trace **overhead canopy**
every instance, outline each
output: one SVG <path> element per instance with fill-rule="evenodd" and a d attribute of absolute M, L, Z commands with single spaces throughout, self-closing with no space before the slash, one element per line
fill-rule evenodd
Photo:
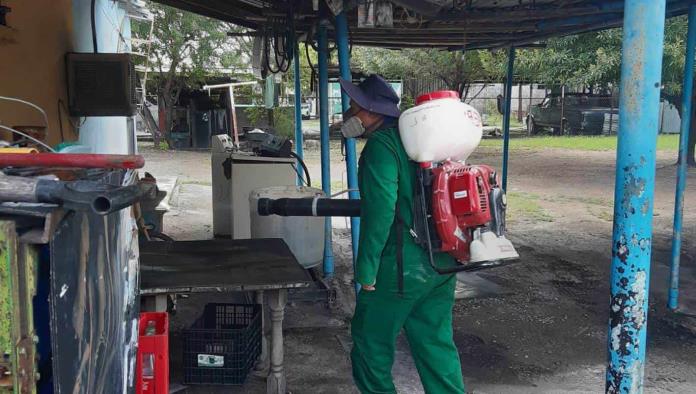
<path fill-rule="evenodd" d="M 358 1 L 345 1 L 352 41 L 356 45 L 395 48 L 420 47 L 436 47 L 454 50 L 491 48 L 528 45 L 553 37 L 592 31 L 622 26 L 624 0 L 391 0 L 393 27 L 358 28 Z M 288 25 L 289 8 L 292 3 L 297 30 L 301 33 L 314 32 L 321 12 L 313 10 L 313 0 L 294 1 L 252 0 L 153 0 L 160 3 L 243 26 L 255 31 L 264 30 L 273 25 Z M 694 0 L 668 0 L 668 17 L 685 14 Z M 331 15 L 324 0 L 319 0 L 320 7 L 326 8 L 325 15 Z M 334 0 L 330 3 L 342 3 Z"/>

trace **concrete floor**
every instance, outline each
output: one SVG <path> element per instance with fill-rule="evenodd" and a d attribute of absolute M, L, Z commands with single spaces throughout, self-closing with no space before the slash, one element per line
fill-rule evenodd
<path fill-rule="evenodd" d="M 613 179 L 613 152 L 587 152 L 554 150 L 526 151 L 512 152 L 509 232 L 521 255 L 521 263 L 467 277 L 468 297 L 457 302 L 454 313 L 455 341 L 459 349 L 468 390 L 473 393 L 599 393 L 604 391 Z M 289 306 L 285 329 L 288 389 L 294 393 L 354 393 L 348 354 L 350 347 L 349 324 L 353 301 L 351 286 L 350 239 L 346 229 L 336 228 L 334 232 L 336 264 L 336 275 L 332 285 L 338 290 L 339 308 L 331 309 L 320 303 L 294 303 Z M 659 152 L 656 190 L 648 349 L 645 384 L 645 393 L 696 393 L 696 337 L 692 319 L 668 313 L 664 307 L 667 281 L 674 183 L 673 153 Z M 162 152 L 145 148 L 146 169 L 156 176 L 179 176 L 179 184 L 171 199 L 172 210 L 165 218 L 165 231 L 176 239 L 203 239 L 212 237 L 212 221 L 209 152 Z M 696 238 L 696 186 L 692 181 L 687 192 L 682 276 L 683 300 L 685 309 L 696 307 L 696 274 L 693 249 Z M 206 302 L 221 302 L 225 297 L 215 293 L 179 300 L 176 314 L 172 320 L 172 376 L 175 382 L 181 375 L 177 359 L 181 353 L 178 331 L 192 322 Z M 400 339 L 393 372 L 400 393 L 423 393 L 405 341 Z M 244 387 L 188 387 L 187 393 L 264 393 L 263 379 L 252 376 Z M 499 151 L 479 149 L 471 161 L 499 166 Z M 345 164 L 337 158 L 333 164 L 333 182 L 341 183 Z M 307 157 L 314 179 L 318 179 L 318 153 L 308 152 Z"/>

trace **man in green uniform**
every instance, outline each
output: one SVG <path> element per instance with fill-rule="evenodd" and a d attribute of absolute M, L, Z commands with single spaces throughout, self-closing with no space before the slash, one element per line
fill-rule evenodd
<path fill-rule="evenodd" d="M 359 248 L 355 276 L 362 289 L 357 298 L 355 314 L 352 323 L 353 350 L 351 356 L 355 383 L 362 393 L 397 393 L 391 375 L 397 336 L 404 329 L 425 391 L 429 394 L 453 394 L 465 392 L 458 352 L 453 340 L 452 315 L 456 279 L 454 275 L 438 275 L 429 264 L 426 251 L 415 243 L 409 232 L 409 227 L 413 221 L 413 203 L 417 164 L 409 159 L 402 144 L 396 123 L 400 113 L 398 107 L 399 98 L 387 82 L 379 76 L 372 75 L 357 86 L 342 79 L 341 86 L 351 99 L 351 108 L 345 116 L 342 131 L 345 137 L 368 137 L 359 161 L 359 186 L 361 198 L 361 218 Z M 436 263 L 443 268 L 457 263 L 448 254 L 436 254 Z"/>

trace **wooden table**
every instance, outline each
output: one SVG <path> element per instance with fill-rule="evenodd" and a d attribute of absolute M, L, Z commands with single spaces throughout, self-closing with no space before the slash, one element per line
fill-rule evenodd
<path fill-rule="evenodd" d="M 140 294 L 155 303 L 151 310 L 166 311 L 167 295 L 181 293 L 220 292 L 239 292 L 252 291 L 256 293 L 256 302 L 264 306 L 264 293 L 267 293 L 271 319 L 270 352 L 270 367 L 267 379 L 267 394 L 286 394 L 286 381 L 283 360 L 283 337 L 282 326 L 288 289 L 307 287 L 313 282 L 308 273 L 298 262 L 282 239 L 247 239 L 245 240 L 217 240 L 162 242 L 149 242 L 140 246 Z M 259 365 L 264 366 L 268 357 L 268 339 L 264 331 L 261 360 Z"/>

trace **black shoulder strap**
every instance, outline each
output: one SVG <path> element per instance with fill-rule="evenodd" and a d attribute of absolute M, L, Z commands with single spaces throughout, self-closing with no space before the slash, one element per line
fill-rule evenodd
<path fill-rule="evenodd" d="M 403 222 L 401 218 L 398 200 L 397 200 L 395 213 L 396 219 L 396 240 L 397 248 L 396 253 L 397 271 L 398 289 L 399 295 L 403 296 L 404 288 L 404 277 L 403 254 Z"/>

